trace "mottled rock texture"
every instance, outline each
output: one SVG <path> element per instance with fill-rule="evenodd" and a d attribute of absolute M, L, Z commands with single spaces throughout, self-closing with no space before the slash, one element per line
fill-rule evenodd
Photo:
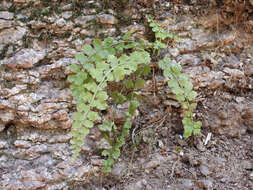
<path fill-rule="evenodd" d="M 137 20 L 142 17 L 136 8 L 129 7 L 122 13 L 129 17 L 129 21 L 121 20 L 114 11 L 103 9 L 101 5 L 92 1 L 82 2 L 80 6 L 74 3 L 58 2 L 19 0 L 9 1 L 3 0 L 0 4 L 0 104 L 0 189 L 9 190 L 30 190 L 35 189 L 58 190 L 74 189 L 75 185 L 88 183 L 90 178 L 98 176 L 101 159 L 89 159 L 101 141 L 95 143 L 98 139 L 98 131 L 92 131 L 91 137 L 86 139 L 81 155 L 74 165 L 72 163 L 69 143 L 70 139 L 67 135 L 72 123 L 71 116 L 75 109 L 75 103 L 72 99 L 66 78 L 70 72 L 66 67 L 75 62 L 74 55 L 84 42 L 90 42 L 92 38 L 102 36 L 112 36 L 121 32 L 129 31 L 135 36 L 144 36 L 146 30 L 142 21 Z M 181 39 L 180 43 L 172 45 L 166 55 L 182 65 L 185 72 L 190 75 L 195 88 L 200 94 L 198 101 L 201 106 L 196 112 L 203 120 L 204 127 L 214 133 L 234 137 L 244 134 L 248 130 L 253 131 L 253 106 L 245 93 L 243 98 L 239 92 L 234 93 L 232 89 L 245 90 L 253 90 L 253 63 L 252 46 L 246 47 L 240 51 L 240 58 L 236 52 L 227 56 L 226 45 L 233 42 L 238 47 L 235 40 L 238 36 L 231 32 L 221 34 L 219 38 L 207 32 L 203 27 L 195 28 L 195 20 L 189 17 L 175 22 L 173 15 L 167 14 L 161 23 L 166 28 L 178 34 Z M 136 183 L 129 184 L 125 189 L 143 189 L 147 182 L 142 179 Z M 143 165 L 148 170 L 157 166 L 165 160 L 158 158 Z M 198 182 L 202 188 L 212 188 L 212 181 L 203 179 Z M 193 185 L 192 180 L 184 180 L 180 188 L 191 189 Z M 224 47 L 224 53 L 216 54 L 211 54 L 207 51 L 219 47 Z M 122 164 L 117 166 L 113 171 L 115 175 L 119 175 L 126 166 Z M 208 95 L 200 92 L 205 89 L 209 90 Z M 162 7 L 170 7 L 165 3 Z M 120 22 L 124 24 L 116 27 Z"/>

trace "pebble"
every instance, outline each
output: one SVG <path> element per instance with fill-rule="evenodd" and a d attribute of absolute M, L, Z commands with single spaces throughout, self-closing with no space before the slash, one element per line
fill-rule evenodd
<path fill-rule="evenodd" d="M 249 179 L 253 181 L 253 173 L 252 171 L 249 175 Z"/>
<path fill-rule="evenodd" d="M 182 183 L 182 184 L 177 185 L 176 188 L 178 190 L 192 190 L 194 186 L 194 182 L 190 179 L 184 179 Z"/>
<path fill-rule="evenodd" d="M 198 179 L 198 184 L 200 188 L 207 189 L 208 190 L 212 190 L 213 186 L 213 182 L 210 180 L 204 179 L 200 179 L 199 181 Z"/>
<path fill-rule="evenodd" d="M 0 11 L 0 19 L 4 19 L 9 20 L 13 19 L 14 15 L 13 13 L 6 11 Z"/>
<path fill-rule="evenodd" d="M 199 168 L 201 173 L 205 176 L 207 176 L 211 174 L 211 172 L 207 166 L 203 164 L 202 165 L 201 164 Z"/>
<path fill-rule="evenodd" d="M 103 24 L 109 24 L 113 25 L 118 23 L 118 19 L 112 15 L 108 14 L 100 14 L 102 15 L 98 15 L 98 17 L 99 21 Z"/>
<path fill-rule="evenodd" d="M 112 175 L 120 179 L 127 171 L 127 167 L 128 167 L 125 162 L 120 162 L 116 163 L 113 167 L 112 171 Z"/>

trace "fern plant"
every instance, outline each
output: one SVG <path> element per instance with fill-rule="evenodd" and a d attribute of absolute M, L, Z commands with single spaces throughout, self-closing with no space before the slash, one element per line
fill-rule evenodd
<path fill-rule="evenodd" d="M 163 58 L 165 59 L 159 61 L 158 66 L 159 64 L 159 68 L 163 70 L 163 74 L 164 76 L 169 78 L 168 85 L 171 89 L 174 95 L 175 95 L 175 99 L 182 105 L 183 109 L 183 120 L 182 120 L 184 127 L 184 138 L 188 138 L 189 137 L 193 134 L 194 135 L 200 134 L 200 129 L 202 124 L 200 120 L 196 122 L 193 119 L 193 115 L 192 111 L 196 108 L 197 104 L 196 103 L 192 103 L 198 94 L 193 90 L 193 86 L 187 74 L 181 72 L 182 70 L 181 66 L 179 64 L 171 63 L 170 59 L 166 58 Z"/>
<path fill-rule="evenodd" d="M 138 43 L 131 39 L 130 33 L 126 33 L 121 40 L 117 41 L 112 38 L 106 38 L 102 41 L 98 39 L 93 40 L 91 45 L 87 44 L 82 47 L 82 52 L 77 53 L 75 57 L 79 64 L 73 64 L 68 67 L 74 74 L 68 76 L 68 81 L 71 83 L 70 88 L 77 105 L 77 111 L 72 115 L 73 120 L 72 129 L 69 134 L 72 138 L 70 142 L 72 145 L 73 161 L 76 160 L 84 143 L 84 139 L 89 133 L 95 122 L 100 116 L 100 110 L 105 110 L 108 106 L 108 100 L 112 105 L 122 104 L 128 102 L 129 106 L 128 110 L 125 114 L 125 120 L 123 124 L 116 124 L 113 119 L 104 120 L 102 124 L 98 126 L 106 141 L 110 144 L 111 148 L 102 151 L 102 155 L 108 157 L 103 163 L 103 172 L 110 172 L 114 163 L 120 157 L 120 149 L 125 142 L 125 137 L 129 135 L 129 131 L 132 125 L 132 119 L 134 118 L 135 112 L 139 104 L 138 99 L 142 97 L 135 91 L 146 83 L 143 77 L 149 74 L 150 70 L 149 64 L 151 59 L 149 54 L 145 49 L 153 48 L 154 52 L 160 53 L 160 49 L 167 47 L 163 41 L 167 38 L 177 38 L 172 34 L 168 33 L 151 18 L 149 18 L 150 25 L 155 33 L 156 42 L 150 42 L 141 39 Z M 168 58 L 159 61 L 159 68 L 163 70 L 164 76 L 169 77 L 168 85 L 172 90 L 175 95 L 176 100 L 182 104 L 183 110 L 184 137 L 187 138 L 193 134 L 200 134 L 201 121 L 194 122 L 192 112 L 196 105 L 193 101 L 198 94 L 193 90 L 193 86 L 187 74 L 181 73 L 182 67 L 178 64 L 172 64 Z M 114 90 L 109 86 L 113 83 L 121 84 L 122 88 L 118 88 Z"/>
<path fill-rule="evenodd" d="M 163 70 L 163 75 L 169 78 L 168 85 L 171 89 L 175 96 L 175 99 L 182 105 L 183 109 L 183 120 L 182 120 L 184 127 L 184 138 L 189 138 L 192 134 L 195 135 L 199 134 L 202 123 L 199 121 L 195 122 L 193 119 L 193 115 L 192 111 L 197 107 L 196 103 L 192 103 L 198 94 L 193 90 L 193 86 L 187 74 L 181 72 L 182 70 L 181 66 L 177 63 L 172 64 L 169 58 L 165 58 L 159 61 L 158 67 Z M 149 17 L 148 21 L 152 30 L 155 34 L 155 42 L 153 42 L 153 46 L 154 50 L 158 52 L 158 56 L 160 54 L 160 50 L 167 47 L 163 40 L 168 38 L 172 38 L 177 40 L 181 40 L 175 35 L 165 31 L 161 26 L 159 26 L 157 22 L 150 17 Z"/>
<path fill-rule="evenodd" d="M 177 40 L 181 40 L 177 36 L 169 32 L 166 32 L 164 28 L 162 28 L 150 15 L 148 18 L 149 25 L 154 33 L 155 35 L 155 40 L 152 44 L 153 52 L 153 54 L 156 54 L 156 52 L 159 57 L 160 53 L 160 49 L 162 49 L 167 48 L 167 44 L 163 42 L 169 38 Z"/>
<path fill-rule="evenodd" d="M 75 57 L 80 64 L 79 65 L 75 64 L 70 65 L 69 69 L 76 74 L 68 76 L 68 81 L 72 83 L 70 87 L 72 94 L 77 105 L 77 112 L 72 115 L 73 120 L 72 129 L 69 135 L 73 137 L 70 141 L 72 145 L 73 160 L 75 160 L 79 154 L 84 143 L 84 139 L 94 125 L 94 121 L 98 119 L 100 113 L 99 110 L 105 110 L 108 106 L 107 102 L 110 94 L 112 99 L 116 104 L 119 103 L 130 102 L 125 122 L 122 127 L 118 126 L 117 127 L 113 121 L 105 121 L 98 127 L 104 136 L 104 137 L 111 146 L 111 150 L 105 150 L 101 153 L 105 156 L 108 156 L 108 159 L 104 161 L 104 172 L 110 172 L 115 159 L 117 159 L 120 155 L 120 147 L 124 144 L 124 140 L 127 135 L 132 124 L 131 121 L 138 106 L 137 98 L 138 96 L 135 92 L 135 90 L 146 82 L 138 77 L 135 82 L 129 79 L 127 81 L 126 77 L 134 73 L 137 75 L 147 75 L 149 71 L 150 54 L 142 48 L 142 42 L 138 43 L 131 41 L 129 32 L 123 37 L 123 41 L 116 41 L 111 38 L 107 38 L 102 41 L 98 39 L 93 40 L 92 46 L 87 44 L 82 47 L 82 52 L 77 53 Z M 125 95 L 120 92 L 108 92 L 108 82 L 124 83 L 128 91 Z"/>

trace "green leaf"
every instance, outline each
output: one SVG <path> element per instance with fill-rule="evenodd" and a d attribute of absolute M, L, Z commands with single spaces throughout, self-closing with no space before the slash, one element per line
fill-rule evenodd
<path fill-rule="evenodd" d="M 196 121 L 198 122 L 194 122 L 194 129 L 200 129 L 202 125 L 202 122 L 200 121 Z"/>
<path fill-rule="evenodd" d="M 84 87 L 88 90 L 92 92 L 96 92 L 98 87 L 96 83 L 92 80 L 90 81 L 89 82 L 84 84 L 83 87 Z"/>
<path fill-rule="evenodd" d="M 130 105 L 128 111 L 131 116 L 133 116 L 135 113 L 135 111 L 139 105 L 139 102 L 135 100 L 131 100 L 133 101 L 130 101 Z"/>
<path fill-rule="evenodd" d="M 71 137 L 76 137 L 80 136 L 80 132 L 76 130 L 73 130 L 73 129 L 67 134 Z"/>
<path fill-rule="evenodd" d="M 76 73 L 80 71 L 80 66 L 76 64 L 70 64 L 72 65 L 68 66 L 68 69 L 71 70 L 71 71 Z"/>
<path fill-rule="evenodd" d="M 74 138 L 70 140 L 70 143 L 78 146 L 79 147 L 80 147 L 85 143 L 83 141 L 76 138 Z"/>
<path fill-rule="evenodd" d="M 192 103 L 191 105 L 190 103 L 190 109 L 194 109 L 198 106 L 197 105 L 196 103 Z"/>
<path fill-rule="evenodd" d="M 114 78 L 116 82 L 120 82 L 119 81 L 124 79 L 125 75 L 124 69 L 120 67 L 117 67 L 113 72 Z"/>
<path fill-rule="evenodd" d="M 103 47 L 101 46 L 103 45 L 101 40 L 97 39 L 94 39 L 93 41 L 93 45 L 95 49 L 97 52 L 101 51 Z"/>
<path fill-rule="evenodd" d="M 170 69 L 168 68 L 169 69 L 165 69 L 163 73 L 165 77 L 167 77 L 171 79 L 173 79 L 173 75 Z"/>
<path fill-rule="evenodd" d="M 109 155 L 109 151 L 107 150 L 103 150 L 102 152 L 102 156 L 108 156 Z"/>
<path fill-rule="evenodd" d="M 109 37 L 107 38 L 105 38 L 104 41 L 104 46 L 107 48 L 112 46 L 113 44 L 113 38 Z"/>
<path fill-rule="evenodd" d="M 118 159 L 120 156 L 120 151 L 121 150 L 117 149 L 112 152 L 112 156 L 114 159 Z"/>
<path fill-rule="evenodd" d="M 111 67 L 116 67 L 118 65 L 118 61 L 117 57 L 116 57 L 113 55 L 109 55 L 107 61 L 108 59 L 109 64 L 110 62 Z"/>
<path fill-rule="evenodd" d="M 97 62 L 96 65 L 96 69 L 103 70 L 107 70 L 105 71 L 109 70 L 110 66 L 106 63 L 103 61 L 99 62 Z"/>
<path fill-rule="evenodd" d="M 89 134 L 90 130 L 88 128 L 84 127 L 80 128 L 82 129 L 79 129 L 79 131 L 82 135 L 83 137 L 80 138 L 84 139 L 82 138 Z"/>
<path fill-rule="evenodd" d="M 185 101 L 185 96 L 183 94 L 179 94 L 175 96 L 176 100 L 180 102 L 180 103 Z"/>
<path fill-rule="evenodd" d="M 103 101 L 99 100 L 94 100 L 92 104 L 91 102 L 91 107 L 95 107 L 100 110 L 105 110 L 107 108 L 107 104 Z"/>
<path fill-rule="evenodd" d="M 130 79 L 126 80 L 124 82 L 125 87 L 129 89 L 134 89 L 134 84 L 132 80 Z"/>
<path fill-rule="evenodd" d="M 168 36 L 168 34 L 164 32 L 158 32 L 155 34 L 156 38 L 160 38 L 162 40 L 166 39 Z"/>
<path fill-rule="evenodd" d="M 137 88 L 138 89 L 144 87 L 146 81 L 140 78 L 138 78 L 136 79 L 135 88 Z"/>
<path fill-rule="evenodd" d="M 124 49 L 131 49 L 137 46 L 137 43 L 135 42 L 131 42 L 133 43 L 130 43 L 125 46 L 124 45 Z"/>
<path fill-rule="evenodd" d="M 73 129 L 78 130 L 81 128 L 82 128 L 82 123 L 81 125 L 80 121 L 77 120 L 73 122 L 72 127 Z"/>
<path fill-rule="evenodd" d="M 132 125 L 132 122 L 128 120 L 124 123 L 123 128 L 126 129 L 130 129 Z"/>
<path fill-rule="evenodd" d="M 73 120 L 77 121 L 81 121 L 85 119 L 84 115 L 80 112 L 75 112 L 72 117 L 73 119 Z"/>
<path fill-rule="evenodd" d="M 88 62 L 88 58 L 84 55 L 82 54 L 84 53 L 76 53 L 75 55 L 75 59 L 81 63 L 82 64 L 87 63 Z"/>
<path fill-rule="evenodd" d="M 185 117 L 191 117 L 192 115 L 192 111 L 188 110 L 189 111 L 185 111 L 184 114 Z"/>
<path fill-rule="evenodd" d="M 109 81 L 109 82 L 114 80 L 114 77 L 112 73 L 109 73 L 107 76 L 107 81 Z M 105 88 L 103 87 L 101 86 L 101 88 Z M 106 84 L 105 82 L 104 84 Z"/>
<path fill-rule="evenodd" d="M 192 131 L 193 131 L 191 128 L 185 129 L 187 127 L 184 127 L 185 130 L 184 131 L 183 137 L 186 139 L 192 135 Z"/>
<path fill-rule="evenodd" d="M 87 74 L 82 72 L 78 72 L 77 74 L 71 75 L 68 76 L 68 81 L 77 85 L 81 85 L 87 77 Z"/>
<path fill-rule="evenodd" d="M 94 121 L 99 117 L 98 113 L 93 111 L 89 111 L 87 115 L 87 118 L 92 121 Z"/>
<path fill-rule="evenodd" d="M 123 37 L 122 39 L 125 41 L 127 41 L 131 40 L 131 33 L 130 32 L 126 32 Z"/>
<path fill-rule="evenodd" d="M 108 96 L 106 92 L 104 91 L 99 91 L 96 96 L 96 98 L 103 101 L 108 99 Z"/>
<path fill-rule="evenodd" d="M 145 65 L 144 64 L 142 73 L 145 77 L 146 76 L 150 73 L 151 69 L 149 65 Z"/>
<path fill-rule="evenodd" d="M 124 42 L 122 42 L 118 43 L 115 47 L 116 51 L 119 53 L 123 51 L 124 47 Z"/>
<path fill-rule="evenodd" d="M 125 96 L 120 93 L 119 93 L 115 91 L 111 93 L 111 96 L 113 99 L 117 104 L 121 104 L 125 102 L 127 100 Z"/>
<path fill-rule="evenodd" d="M 162 49 L 167 48 L 167 44 L 164 43 L 159 41 L 157 41 L 155 42 L 158 48 L 158 49 Z"/>
<path fill-rule="evenodd" d="M 190 101 L 194 100 L 197 96 L 197 93 L 194 91 L 192 91 L 187 95 L 187 99 Z"/>
<path fill-rule="evenodd" d="M 184 86 L 184 90 L 186 94 L 187 93 L 191 92 L 191 91 L 193 88 L 193 86 L 191 82 L 189 81 L 183 81 L 179 82 L 182 83 L 180 84 Z"/>
<path fill-rule="evenodd" d="M 169 80 L 167 84 L 168 84 L 169 87 L 173 89 L 174 88 L 180 88 L 178 83 L 177 80 L 173 79 L 172 79 L 170 80 Z"/>
<path fill-rule="evenodd" d="M 105 131 L 111 132 L 112 128 L 114 124 L 113 122 L 107 122 L 105 123 L 101 124 L 103 125 L 99 125 L 99 129 L 102 131 L 107 132 Z"/>
<path fill-rule="evenodd" d="M 178 76 L 179 80 L 182 81 L 189 81 L 189 77 L 188 74 L 182 73 L 181 72 Z"/>
<path fill-rule="evenodd" d="M 100 58 L 105 59 L 112 53 L 109 51 L 107 50 L 109 50 L 113 51 L 112 47 L 111 49 L 102 49 L 96 53 L 98 54 Z"/>
<path fill-rule="evenodd" d="M 180 73 L 182 69 L 182 67 L 178 64 L 172 64 L 171 67 L 172 71 L 177 74 L 181 74 Z"/>
<path fill-rule="evenodd" d="M 193 132 L 194 135 L 197 135 L 201 133 L 201 130 L 199 129 L 194 129 Z"/>
<path fill-rule="evenodd" d="M 94 124 L 92 121 L 85 119 L 87 120 L 82 121 L 82 124 L 87 128 L 91 128 L 95 125 Z"/>
<path fill-rule="evenodd" d="M 90 57 L 95 54 L 95 52 L 93 48 L 90 46 L 92 45 L 86 44 L 82 47 L 82 49 L 86 55 L 88 55 Z"/>
<path fill-rule="evenodd" d="M 94 69 L 94 65 L 90 63 L 86 63 L 82 64 L 83 69 L 86 69 L 84 70 L 91 71 L 89 70 Z"/>
<path fill-rule="evenodd" d="M 84 103 L 78 103 L 77 106 L 77 111 L 81 112 L 85 111 L 85 112 L 89 111 L 89 106 Z"/>
<path fill-rule="evenodd" d="M 164 59 L 159 61 L 158 64 L 159 68 L 163 70 L 164 70 L 170 67 L 171 65 L 171 60 L 168 58 L 164 58 Z"/>
<path fill-rule="evenodd" d="M 96 79 L 97 82 L 101 82 L 103 80 L 104 76 L 103 71 L 101 70 L 96 69 L 92 69 L 91 68 L 90 73 L 92 77 L 92 78 Z"/>
<path fill-rule="evenodd" d="M 84 101 L 86 102 L 90 102 L 92 100 L 93 96 L 90 92 L 86 91 L 86 92 L 80 94 L 80 98 Z"/>

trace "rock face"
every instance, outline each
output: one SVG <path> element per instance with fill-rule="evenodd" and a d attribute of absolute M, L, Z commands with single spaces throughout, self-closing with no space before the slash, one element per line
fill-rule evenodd
<path fill-rule="evenodd" d="M 15 0 L 11 2 L 4 0 L 0 3 L 1 8 L 0 13 L 0 189 L 8 190 L 47 189 L 45 190 L 73 189 L 73 184 L 83 184 L 88 183 L 90 179 L 98 175 L 101 160 L 88 162 L 89 156 L 93 154 L 93 146 L 98 132 L 94 129 L 92 138 L 87 138 L 82 151 L 82 155 L 73 165 L 71 161 L 71 153 L 69 143 L 70 138 L 67 134 L 72 124 L 71 116 L 75 109 L 75 103 L 72 98 L 66 79 L 70 73 L 67 69 L 68 64 L 75 63 L 74 55 L 83 43 L 90 42 L 93 37 L 104 36 L 112 36 L 120 32 L 130 31 L 136 37 L 145 36 L 145 27 L 140 20 L 137 24 L 135 20 L 143 17 L 136 9 L 129 10 L 130 14 L 131 24 L 116 27 L 121 21 L 112 10 L 104 11 L 101 5 L 92 1 L 83 1 L 82 11 L 78 9 L 78 4 L 54 1 L 49 3 L 43 1 Z M 234 137 L 243 134 L 248 130 L 253 131 L 253 106 L 247 94 L 243 97 L 230 93 L 233 89 L 246 90 L 252 90 L 253 86 L 252 76 L 253 70 L 253 59 L 250 46 L 241 51 L 241 59 L 234 55 L 230 58 L 224 53 L 220 55 L 210 55 L 199 50 L 215 48 L 219 45 L 229 43 L 232 33 L 224 34 L 221 39 L 215 41 L 216 37 L 210 35 L 202 28 L 193 28 L 195 20 L 185 17 L 181 22 L 175 23 L 173 19 L 164 19 L 163 26 L 169 28 L 173 32 L 177 32 L 182 39 L 181 43 L 174 46 L 166 53 L 175 61 L 180 63 L 185 71 L 190 75 L 195 88 L 200 91 L 208 89 L 211 95 L 200 97 L 199 101 L 203 106 L 202 110 L 198 110 L 197 114 L 203 117 L 204 128 L 210 128 L 211 132 L 230 137 Z M 143 179 L 135 183 L 130 184 L 126 189 L 142 189 L 147 182 Z M 155 160 L 146 164 L 148 171 L 158 166 L 163 160 Z M 113 170 L 116 175 L 120 175 L 126 167 L 123 163 Z M 186 179 L 182 188 L 191 189 L 193 182 Z M 212 187 L 212 181 L 201 180 L 201 186 Z M 220 43 L 223 39 L 227 43 Z"/>

